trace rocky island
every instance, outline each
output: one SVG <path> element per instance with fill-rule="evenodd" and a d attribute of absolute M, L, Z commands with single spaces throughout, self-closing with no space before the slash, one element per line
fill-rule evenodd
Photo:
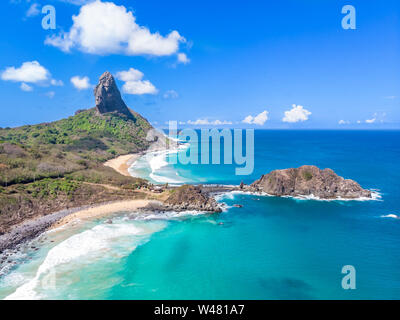
<path fill-rule="evenodd" d="M 216 200 L 212 197 L 210 197 L 209 192 L 204 192 L 200 186 L 185 185 L 173 190 L 172 188 L 170 196 L 165 200 L 164 204 L 167 209 L 171 209 L 175 211 L 185 211 L 190 210 L 212 212 L 220 212 L 222 211 Z"/>
<path fill-rule="evenodd" d="M 298 168 L 292 168 L 280 170 L 275 170 L 263 176 L 245 189 L 258 192 L 264 192 L 271 195 L 278 196 L 313 196 L 322 199 L 346 199 L 371 198 L 371 191 L 364 189 L 356 182 L 350 179 L 345 179 L 339 176 L 332 170 L 327 168 L 322 170 L 315 166 L 311 165 L 305 165 Z"/>

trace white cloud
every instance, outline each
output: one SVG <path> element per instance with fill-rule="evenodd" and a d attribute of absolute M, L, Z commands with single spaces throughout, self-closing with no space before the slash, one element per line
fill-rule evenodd
<path fill-rule="evenodd" d="M 63 81 L 59 80 L 51 79 L 50 83 L 52 84 L 50 85 L 57 86 L 62 86 L 64 85 Z"/>
<path fill-rule="evenodd" d="M 179 97 L 179 94 L 174 90 L 169 90 L 165 92 L 163 96 L 164 99 L 175 99 Z"/>
<path fill-rule="evenodd" d="M 28 17 L 32 17 L 37 16 L 40 12 L 39 8 L 39 4 L 37 3 L 33 3 L 29 8 L 26 13 L 27 18 Z"/>
<path fill-rule="evenodd" d="M 385 121 L 386 116 L 387 116 L 386 112 L 381 113 L 375 112 L 372 117 L 371 119 L 367 119 L 366 118 L 365 123 L 369 124 L 378 123 L 376 122 L 384 123 Z"/>
<path fill-rule="evenodd" d="M 242 122 L 248 124 L 252 124 L 253 120 L 253 116 L 249 115 L 243 119 Z"/>
<path fill-rule="evenodd" d="M 185 53 L 178 53 L 177 58 L 179 63 L 187 64 L 191 61 L 190 60 Z"/>
<path fill-rule="evenodd" d="M 29 92 L 33 91 L 33 87 L 23 82 L 22 84 L 21 82 L 20 89 L 24 91 Z"/>
<path fill-rule="evenodd" d="M 158 91 L 155 87 L 150 81 L 146 80 L 142 81 L 129 81 L 124 84 L 122 88 L 124 93 L 136 95 L 150 94 L 154 94 L 158 93 Z"/>
<path fill-rule="evenodd" d="M 223 120 L 224 121 L 218 120 L 216 120 L 211 123 L 214 125 L 231 125 L 232 123 L 231 121 Z"/>
<path fill-rule="evenodd" d="M 210 121 L 207 119 L 198 119 L 194 121 L 190 120 L 187 121 L 187 124 L 194 125 L 230 125 L 233 123 L 230 121 L 222 120 L 224 121 L 218 120 Z"/>
<path fill-rule="evenodd" d="M 370 124 L 375 123 L 377 119 L 377 114 L 375 113 L 372 119 L 369 119 L 365 120 L 365 123 Z"/>
<path fill-rule="evenodd" d="M 146 80 L 142 80 L 144 74 L 140 71 L 133 68 L 128 69 L 130 70 L 117 72 L 116 78 L 120 80 L 125 81 L 124 85 L 122 87 L 123 92 L 129 94 L 137 95 L 150 94 L 156 94 L 159 92 L 154 85 L 150 81 Z"/>
<path fill-rule="evenodd" d="M 137 81 L 142 79 L 144 75 L 142 72 L 136 69 L 132 68 L 128 69 L 130 70 L 125 71 L 121 71 L 116 74 L 117 79 L 127 82 L 128 81 Z"/>
<path fill-rule="evenodd" d="M 254 116 L 249 115 L 242 120 L 243 123 L 249 124 L 264 125 L 264 123 L 268 120 L 268 116 L 269 112 L 265 110 L 266 111 L 264 111 L 253 117 Z"/>
<path fill-rule="evenodd" d="M 51 99 L 55 96 L 55 92 L 54 91 L 50 91 L 44 94 L 46 95 L 46 96 Z"/>
<path fill-rule="evenodd" d="M 39 61 L 33 61 L 31 62 L 24 62 L 19 68 L 11 67 L 6 68 L 1 75 L 1 79 L 7 81 L 23 82 L 30 83 L 36 83 L 46 81 L 50 79 L 50 73 L 47 69 L 40 65 Z"/>
<path fill-rule="evenodd" d="M 83 77 L 75 76 L 70 79 L 70 80 L 74 87 L 79 90 L 84 90 L 90 88 L 91 86 L 89 78 L 87 76 Z"/>
<path fill-rule="evenodd" d="M 282 121 L 285 122 L 293 123 L 300 122 L 308 120 L 308 118 L 312 113 L 309 111 L 303 108 L 303 106 L 293 104 L 291 110 L 287 111 L 284 112 L 285 115 Z"/>
<path fill-rule="evenodd" d="M 62 33 L 57 36 L 47 37 L 45 43 L 59 48 L 67 52 L 74 48 L 87 53 L 96 54 L 117 54 L 166 56 L 174 54 L 179 50 L 180 43 L 187 41 L 178 32 L 174 30 L 166 36 L 161 36 L 158 32 L 152 33 L 145 27 L 136 24 L 135 16 L 123 6 L 118 6 L 111 2 L 94 1 L 81 7 L 78 15 L 72 17 L 73 24 L 69 32 Z"/>
<path fill-rule="evenodd" d="M 357 120 L 357 124 L 360 124 L 362 122 L 359 120 Z"/>
<path fill-rule="evenodd" d="M 25 62 L 19 67 L 7 67 L 1 74 L 1 80 L 8 81 L 21 82 L 20 90 L 28 91 L 32 91 L 34 87 L 27 85 L 27 83 L 34 84 L 38 84 L 44 86 L 52 85 L 57 86 L 63 86 L 63 81 L 59 80 L 52 79 L 51 74 L 45 67 L 41 66 L 38 61 L 32 61 L 30 62 Z"/>
<path fill-rule="evenodd" d="M 339 120 L 338 124 L 342 125 L 346 124 L 350 124 L 350 121 L 344 120 Z"/>

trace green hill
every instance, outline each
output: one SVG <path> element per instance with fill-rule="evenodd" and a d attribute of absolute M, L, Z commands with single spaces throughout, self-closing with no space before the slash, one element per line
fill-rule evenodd
<path fill-rule="evenodd" d="M 122 99 L 111 74 L 105 72 L 100 79 L 100 84 L 95 88 L 96 108 L 77 112 L 74 116 L 54 122 L 11 128 L 0 129 L 0 235 L 9 227 L 31 216 L 39 215 L 74 206 L 141 196 L 134 191 L 148 183 L 144 180 L 125 176 L 102 164 L 106 161 L 117 156 L 145 150 L 151 145 L 146 139 L 147 132 L 152 128 L 148 121 L 135 112 L 128 109 Z"/>
<path fill-rule="evenodd" d="M 148 149 L 149 143 L 146 139 L 146 135 L 151 126 L 147 121 L 138 114 L 134 114 L 133 119 L 129 119 L 123 115 L 110 113 L 98 115 L 95 109 L 89 109 L 69 118 L 49 123 L 34 125 L 29 125 L 16 128 L 0 130 L 0 186 L 7 186 L 17 183 L 24 183 L 31 182 L 48 177 L 59 177 L 85 169 L 96 167 L 107 160 L 116 156 Z"/>

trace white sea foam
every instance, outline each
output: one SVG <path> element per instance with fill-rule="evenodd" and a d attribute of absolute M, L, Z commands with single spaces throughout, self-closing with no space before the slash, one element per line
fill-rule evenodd
<path fill-rule="evenodd" d="M 159 152 L 154 152 L 153 154 L 149 153 L 147 158 L 149 159 L 148 162 L 151 168 L 152 172 L 154 172 L 168 165 L 168 163 L 166 160 L 166 156 L 171 152 L 167 151 L 163 151 Z"/>
<path fill-rule="evenodd" d="M 334 199 L 325 199 L 317 197 L 312 194 L 307 196 L 298 196 L 294 197 L 290 196 L 284 196 L 282 197 L 288 198 L 292 198 L 298 200 L 305 200 L 326 201 L 382 201 L 382 196 L 379 192 L 371 190 L 371 198 L 367 197 L 351 198 L 353 199 L 339 197 Z"/>
<path fill-rule="evenodd" d="M 167 161 L 167 157 L 172 154 L 177 153 L 181 150 L 187 148 L 189 144 L 179 144 L 176 149 L 172 149 L 153 151 L 147 153 L 139 159 L 132 164 L 129 170 L 132 176 L 138 176 L 135 171 L 144 167 L 148 167 L 150 172 L 148 175 L 150 179 L 157 183 L 164 184 L 164 183 L 177 184 L 181 184 L 187 182 L 184 178 L 180 177 L 176 171 L 170 170 L 171 172 L 167 170 L 162 171 L 162 169 L 168 166 L 169 162 Z"/>
<path fill-rule="evenodd" d="M 381 215 L 382 218 L 387 218 L 400 219 L 400 216 L 399 216 L 395 214 L 389 214 L 385 215 Z"/>
<path fill-rule="evenodd" d="M 42 281 L 49 273 L 54 271 L 58 266 L 85 261 L 89 258 L 96 259 L 101 259 L 111 251 L 112 243 L 119 240 L 122 236 L 131 239 L 131 241 L 124 241 L 125 247 L 118 246 L 118 250 L 119 258 L 128 254 L 134 250 L 140 243 L 143 239 L 164 228 L 166 224 L 161 222 L 137 226 L 134 222 L 129 223 L 123 223 L 97 225 L 93 228 L 72 236 L 62 242 L 51 249 L 38 269 L 34 278 L 21 286 L 12 294 L 6 297 L 6 299 L 16 300 L 21 299 L 36 299 L 45 298 L 36 289 L 41 285 Z M 116 252 L 111 252 L 115 256 Z"/>
<path fill-rule="evenodd" d="M 139 214 L 134 216 L 134 220 L 171 220 L 178 219 L 190 216 L 197 216 L 206 214 L 208 212 L 197 211 L 193 211 L 189 210 L 187 211 L 178 212 L 176 211 L 169 211 L 154 213 L 147 213 Z"/>
<path fill-rule="evenodd" d="M 289 198 L 299 200 L 304 200 L 327 201 L 383 201 L 381 193 L 376 190 L 371 190 L 371 198 L 365 197 L 361 197 L 352 199 L 344 198 L 339 197 L 334 199 L 325 199 L 314 196 L 313 194 L 305 196 L 280 196 L 283 198 Z M 235 195 L 243 194 L 248 195 L 259 196 L 272 197 L 276 196 L 263 192 L 259 192 L 243 191 L 236 190 L 234 191 L 224 192 L 215 196 L 215 200 L 219 201 L 223 199 L 229 199 L 233 200 Z"/>

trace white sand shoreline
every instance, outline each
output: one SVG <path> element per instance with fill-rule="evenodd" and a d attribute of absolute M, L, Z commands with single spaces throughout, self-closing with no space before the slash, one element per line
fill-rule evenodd
<path fill-rule="evenodd" d="M 73 221 L 78 220 L 86 220 L 103 217 L 108 215 L 120 212 L 130 211 L 134 211 L 146 207 L 152 200 L 123 200 L 104 204 L 96 205 L 89 208 L 85 208 L 81 210 L 79 210 L 64 217 L 55 223 L 51 228 L 52 229 L 59 228 Z"/>
<path fill-rule="evenodd" d="M 142 153 L 135 153 L 133 154 L 123 155 L 113 159 L 109 160 L 108 161 L 104 163 L 104 165 L 110 167 L 121 174 L 125 176 L 131 176 L 128 170 L 131 165 L 140 157 L 142 156 Z"/>

